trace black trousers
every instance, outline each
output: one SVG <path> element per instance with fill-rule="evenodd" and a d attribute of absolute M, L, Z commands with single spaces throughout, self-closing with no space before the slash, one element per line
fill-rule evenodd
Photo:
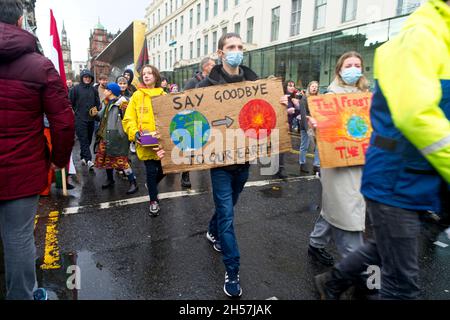
<path fill-rule="evenodd" d="M 92 155 L 90 147 L 92 143 L 95 125 L 95 121 L 88 121 L 84 120 L 76 119 L 76 134 L 80 144 L 80 155 L 81 159 L 88 161 L 92 160 Z"/>

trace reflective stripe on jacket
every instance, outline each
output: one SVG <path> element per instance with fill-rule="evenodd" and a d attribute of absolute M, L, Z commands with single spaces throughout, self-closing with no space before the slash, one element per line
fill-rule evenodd
<path fill-rule="evenodd" d="M 373 99 L 371 114 L 374 131 L 366 158 L 362 187 L 362 193 L 368 198 L 392 206 L 413 210 L 440 210 L 440 200 L 439 191 L 444 181 L 450 184 L 450 6 L 440 0 L 431 0 L 413 13 L 398 36 L 377 49 L 375 57 L 375 71 L 376 87 Z"/>

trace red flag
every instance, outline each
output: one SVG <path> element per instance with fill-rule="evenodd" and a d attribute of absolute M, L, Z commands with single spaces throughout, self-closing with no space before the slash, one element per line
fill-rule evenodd
<path fill-rule="evenodd" d="M 62 49 L 61 45 L 57 26 L 56 21 L 53 14 L 53 12 L 50 8 L 50 26 L 51 48 L 51 52 L 50 59 L 53 63 L 56 69 L 59 73 L 64 86 L 66 88 L 66 77 L 63 56 Z"/>
<path fill-rule="evenodd" d="M 142 69 L 145 65 L 149 64 L 150 59 L 149 58 L 148 50 L 147 41 L 148 40 L 144 39 L 144 44 L 137 61 L 136 71 L 140 74 L 142 70 Z"/>

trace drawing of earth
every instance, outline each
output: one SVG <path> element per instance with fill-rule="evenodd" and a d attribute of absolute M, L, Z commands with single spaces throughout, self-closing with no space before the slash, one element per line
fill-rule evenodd
<path fill-rule="evenodd" d="M 200 149 L 207 144 L 210 138 L 210 124 L 204 115 L 197 111 L 185 111 L 176 115 L 173 119 L 170 125 L 170 133 L 173 143 L 180 149 L 184 151 L 191 151 Z"/>
<path fill-rule="evenodd" d="M 347 125 L 347 132 L 350 137 L 357 139 L 362 139 L 366 138 L 367 135 L 369 130 L 369 126 L 367 122 L 363 117 L 355 115 L 354 115 L 348 120 Z"/>

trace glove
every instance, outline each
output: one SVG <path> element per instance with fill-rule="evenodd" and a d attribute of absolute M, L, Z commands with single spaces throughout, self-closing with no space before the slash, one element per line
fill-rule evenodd
<path fill-rule="evenodd" d="M 95 117 L 97 116 L 99 112 L 97 108 L 98 107 L 93 107 L 89 110 L 89 114 L 91 117 Z"/>

